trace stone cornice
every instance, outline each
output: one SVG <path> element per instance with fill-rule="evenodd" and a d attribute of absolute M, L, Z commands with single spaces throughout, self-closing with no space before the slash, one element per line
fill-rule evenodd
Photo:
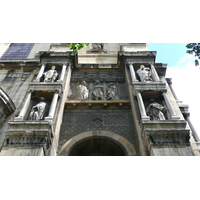
<path fill-rule="evenodd" d="M 126 51 L 119 51 L 118 54 L 119 57 L 123 56 L 124 57 L 132 57 L 139 56 L 143 57 L 146 56 L 151 57 L 155 57 L 157 52 L 155 51 L 134 51 L 130 52 Z"/>
<path fill-rule="evenodd" d="M 40 65 L 40 61 L 38 60 L 33 59 L 35 60 L 13 60 L 15 59 L 11 60 L 11 59 L 9 60 L 0 60 L 0 67 L 5 67 L 3 66 L 7 67 L 6 66 L 18 67 L 21 66 L 19 67 L 26 66 L 38 66 Z"/>

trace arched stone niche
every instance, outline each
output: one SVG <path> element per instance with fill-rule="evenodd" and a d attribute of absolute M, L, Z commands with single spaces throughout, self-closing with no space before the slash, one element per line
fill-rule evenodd
<path fill-rule="evenodd" d="M 84 132 L 73 137 L 66 142 L 61 148 L 58 154 L 58 156 L 64 156 L 77 155 L 77 153 L 73 153 L 76 151 L 73 149 L 78 148 L 80 148 L 81 144 L 82 143 L 87 144 L 91 141 L 94 142 L 99 143 L 98 140 L 101 140 L 102 144 L 104 142 L 110 143 L 112 147 L 116 148 L 119 153 L 119 156 L 123 155 L 130 156 L 137 156 L 136 151 L 133 145 L 126 139 L 118 134 L 108 131 L 102 131 L 98 130 L 100 131 L 92 131 Z M 93 155 L 92 153 L 90 154 L 95 156 L 95 152 Z M 117 153 L 116 156 L 118 155 Z"/>

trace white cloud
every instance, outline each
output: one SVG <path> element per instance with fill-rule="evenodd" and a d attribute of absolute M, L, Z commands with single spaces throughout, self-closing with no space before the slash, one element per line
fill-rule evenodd
<path fill-rule="evenodd" d="M 194 55 L 188 54 L 186 54 L 186 55 L 180 58 L 177 64 L 179 67 L 183 65 L 183 66 L 186 65 L 190 64 L 193 65 L 195 59 Z"/>
<path fill-rule="evenodd" d="M 187 54 L 179 60 L 176 66 L 171 67 L 167 68 L 166 78 L 172 78 L 172 85 L 174 89 L 179 100 L 183 101 L 184 104 L 188 104 L 189 105 L 189 109 L 191 120 L 200 138 L 200 119 L 199 121 L 200 107 L 199 103 L 200 99 L 199 97 L 200 95 L 199 91 L 200 83 L 200 68 L 195 66 L 194 62 L 195 58 L 194 56 L 190 55 Z"/>

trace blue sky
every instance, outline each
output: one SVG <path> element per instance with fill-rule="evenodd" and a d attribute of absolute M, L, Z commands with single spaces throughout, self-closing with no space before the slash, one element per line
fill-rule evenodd
<path fill-rule="evenodd" d="M 171 67 L 177 64 L 180 58 L 185 56 L 187 48 L 185 47 L 187 43 L 148 43 L 148 47 L 150 51 L 157 51 L 156 62 L 160 63 L 159 62 L 168 64 L 168 67 Z"/>

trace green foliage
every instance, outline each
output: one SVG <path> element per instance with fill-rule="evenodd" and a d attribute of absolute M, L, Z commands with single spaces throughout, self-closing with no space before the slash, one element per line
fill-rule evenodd
<path fill-rule="evenodd" d="M 83 48 L 84 46 L 88 46 L 90 44 L 88 43 L 70 43 L 70 46 L 69 44 L 71 51 L 72 49 L 74 54 L 75 53 L 79 50 Z"/>
<path fill-rule="evenodd" d="M 196 58 L 197 56 L 198 59 L 200 59 L 200 43 L 188 43 L 186 46 L 187 49 L 189 49 L 185 52 L 189 54 L 194 54 Z M 195 60 L 195 65 L 198 66 L 199 65 L 199 61 L 196 59 Z"/>

